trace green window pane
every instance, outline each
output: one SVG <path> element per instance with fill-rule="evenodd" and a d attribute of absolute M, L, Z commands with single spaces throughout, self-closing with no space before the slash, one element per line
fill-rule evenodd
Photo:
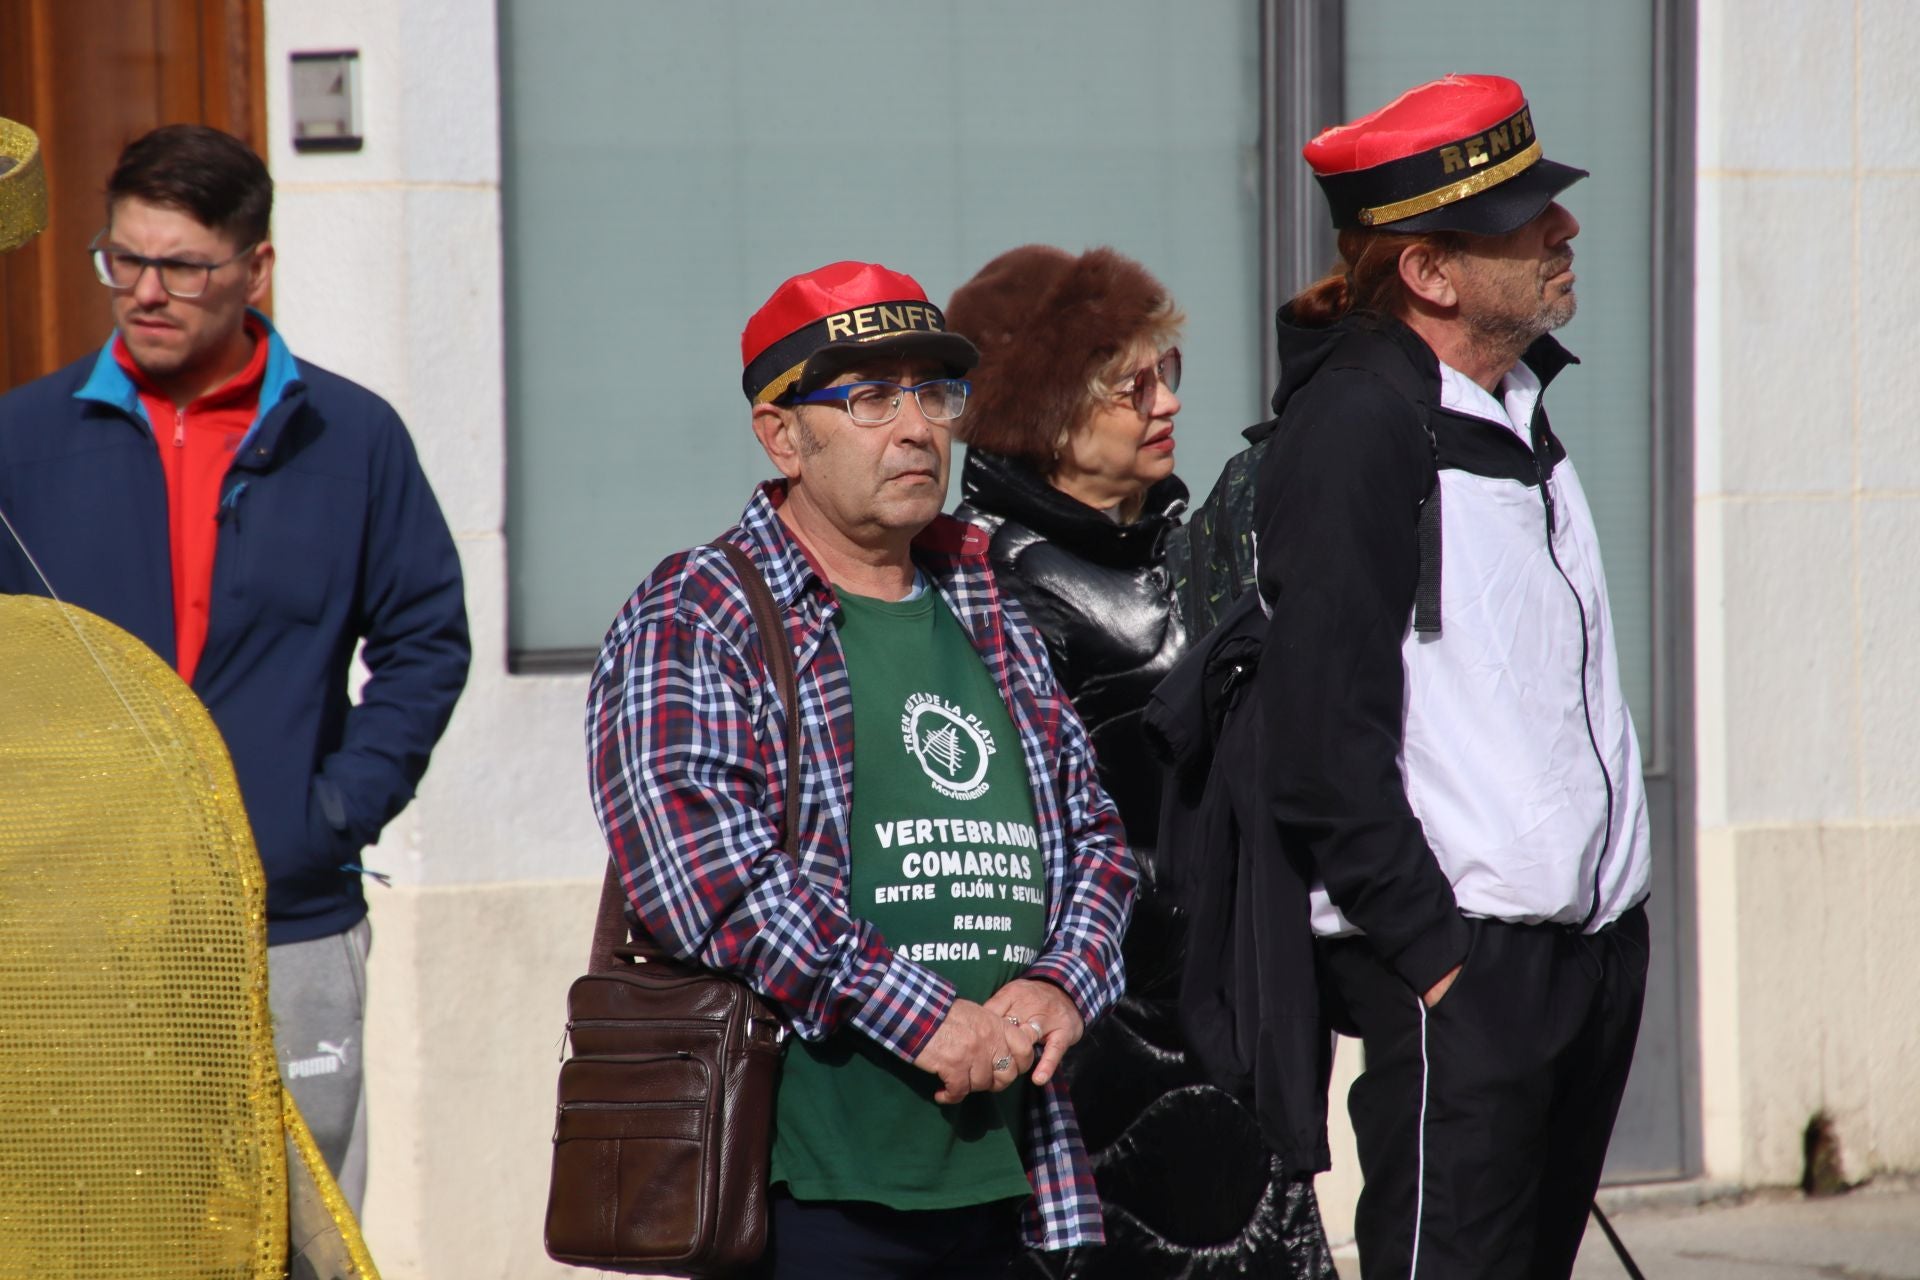
<path fill-rule="evenodd" d="M 518 652 L 593 648 L 633 584 L 666 552 L 711 538 L 735 518 L 752 483 L 771 472 L 749 430 L 737 337 L 750 311 L 786 276 L 840 258 L 874 259 L 917 276 L 937 303 L 999 251 L 1036 240 L 1078 249 L 1106 243 L 1142 260 L 1189 311 L 1179 470 L 1202 494 L 1265 401 L 1257 370 L 1271 328 L 1258 302 L 1258 7 L 1229 0 L 929 3 L 615 0 L 501 0 L 508 346 L 510 643 Z"/>

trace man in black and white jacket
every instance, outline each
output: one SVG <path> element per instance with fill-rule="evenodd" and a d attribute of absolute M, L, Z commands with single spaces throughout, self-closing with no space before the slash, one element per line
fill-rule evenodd
<path fill-rule="evenodd" d="M 1256 685 L 1266 734 L 1268 797 L 1287 852 L 1309 881 L 1322 996 L 1335 1025 L 1364 1039 L 1366 1067 L 1349 1100 L 1365 1182 L 1356 1225 L 1365 1277 L 1566 1277 L 1571 1271 L 1631 1061 L 1646 979 L 1649 834 L 1640 758 L 1620 679 L 1604 576 L 1588 502 L 1540 403 L 1544 387 L 1573 358 L 1547 334 L 1574 315 L 1573 218 L 1553 197 L 1585 173 L 1544 159 L 1520 86 L 1497 76 L 1448 76 L 1316 138 L 1305 151 L 1331 207 L 1344 262 L 1282 310 L 1279 424 L 1258 476 L 1258 587 L 1272 616 Z"/>

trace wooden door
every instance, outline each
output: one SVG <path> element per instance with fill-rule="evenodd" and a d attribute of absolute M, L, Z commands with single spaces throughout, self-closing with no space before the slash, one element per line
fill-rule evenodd
<path fill-rule="evenodd" d="M 204 123 L 226 130 L 266 154 L 262 0 L 0 0 L 0 114 L 27 124 L 39 133 L 49 188 L 49 228 L 27 248 L 0 257 L 0 391 L 76 360 L 102 343 L 111 327 L 106 295 L 85 259 L 86 246 L 104 222 L 104 184 L 124 144 L 162 123 Z"/>

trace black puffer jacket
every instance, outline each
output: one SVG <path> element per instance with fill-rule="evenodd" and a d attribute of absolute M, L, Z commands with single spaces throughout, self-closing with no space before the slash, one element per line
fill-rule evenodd
<path fill-rule="evenodd" d="M 1136 856 L 1152 846 L 1158 827 L 1159 770 L 1140 733 L 1139 719 L 1152 692 L 1185 651 L 1189 639 L 1174 602 L 1163 548 L 1188 500 L 1185 484 L 1171 475 L 1150 489 L 1142 515 L 1125 525 L 1057 490 L 1026 463 L 973 449 L 962 472 L 964 503 L 955 514 L 992 532 L 989 556 L 1001 589 L 1017 598 L 1048 647 L 1054 670 L 1092 736 L 1102 784 L 1119 805 Z"/>
<path fill-rule="evenodd" d="M 1066 1059 L 1073 1098 L 1104 1206 L 1108 1243 L 1102 1248 L 1026 1256 L 1028 1273 L 1089 1280 L 1266 1276 L 1311 1280 L 1334 1275 L 1310 1180 L 1288 1178 L 1264 1145 L 1252 1116 L 1230 1096 L 1208 1084 L 1180 1038 L 1175 1011 L 1186 930 L 1162 851 L 1155 849 L 1161 788 L 1159 768 L 1142 735 L 1141 716 L 1152 692 L 1190 643 L 1166 562 L 1166 544 L 1186 504 L 1187 489 L 1173 476 L 1154 486 L 1137 521 L 1123 525 L 1051 487 L 1030 465 L 973 449 L 962 472 L 964 502 L 956 514 L 991 531 L 990 558 L 1000 587 L 1018 600 L 1048 645 L 1056 674 L 1093 736 L 1102 783 L 1118 803 L 1143 877 L 1125 944 L 1129 991 Z"/>

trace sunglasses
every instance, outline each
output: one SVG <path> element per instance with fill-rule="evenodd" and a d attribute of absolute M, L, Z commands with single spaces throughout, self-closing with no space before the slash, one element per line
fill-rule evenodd
<path fill-rule="evenodd" d="M 1157 361 L 1139 370 L 1114 390 L 1114 395 L 1130 397 L 1133 408 L 1145 419 L 1151 419 L 1158 386 L 1164 383 L 1170 392 L 1177 392 L 1182 379 L 1182 356 L 1178 347 L 1172 347 L 1160 356 Z"/>

